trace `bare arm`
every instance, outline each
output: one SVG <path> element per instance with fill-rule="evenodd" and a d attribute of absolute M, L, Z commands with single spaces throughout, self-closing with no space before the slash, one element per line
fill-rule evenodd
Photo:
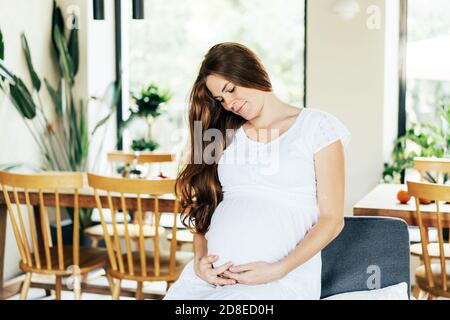
<path fill-rule="evenodd" d="M 201 234 L 195 233 L 194 236 L 193 244 L 194 250 L 194 256 L 195 262 L 199 262 L 201 258 L 207 255 L 207 241 L 205 237 Z"/>

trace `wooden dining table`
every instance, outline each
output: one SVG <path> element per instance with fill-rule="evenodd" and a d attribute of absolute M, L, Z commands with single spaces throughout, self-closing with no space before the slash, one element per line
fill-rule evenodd
<path fill-rule="evenodd" d="M 403 219 L 409 226 L 418 226 L 418 222 L 416 218 L 416 208 L 415 201 L 413 197 L 405 204 L 400 203 L 397 199 L 397 193 L 401 190 L 407 190 L 407 186 L 403 184 L 379 184 L 366 195 L 357 203 L 353 207 L 353 212 L 354 216 L 378 216 L 395 217 Z M 436 212 L 436 205 L 434 202 L 429 204 L 421 204 L 420 208 L 425 226 L 434 227 L 437 225 Z M 446 203 L 440 203 L 440 210 L 444 229 L 445 228 L 450 228 L 450 204 Z"/>
<path fill-rule="evenodd" d="M 5 251 L 7 220 L 7 209 L 5 200 L 2 192 L 0 192 L 0 300 L 4 295 L 4 273 Z M 97 207 L 93 190 L 87 186 L 79 190 L 79 208 L 93 209 Z M 160 212 L 174 212 L 175 197 L 172 195 L 164 195 L 159 197 L 159 208 Z M 39 199 L 39 191 L 29 190 L 29 200 L 34 209 L 34 217 L 36 222 L 37 228 L 40 228 Z M 74 207 L 74 190 L 60 190 L 60 207 L 70 208 Z M 136 195 L 125 195 L 126 208 L 131 211 L 138 209 L 138 203 Z M 142 197 L 142 211 L 153 211 L 155 203 L 154 198 L 150 197 Z M 55 207 L 55 196 L 53 192 L 43 192 L 45 207 Z M 109 208 L 108 201 L 106 194 L 99 191 L 100 200 L 103 208 Z M 111 193 L 111 195 L 114 207 L 119 207 L 120 201 L 120 194 Z M 18 190 L 19 203 L 25 204 L 25 193 Z M 91 289 L 86 292 L 103 293 L 102 288 L 93 287 Z M 109 288 L 105 288 L 104 292 L 109 294 Z M 9 198 L 13 199 L 13 194 L 11 190 Z M 89 288 L 82 287 L 84 290 Z"/>

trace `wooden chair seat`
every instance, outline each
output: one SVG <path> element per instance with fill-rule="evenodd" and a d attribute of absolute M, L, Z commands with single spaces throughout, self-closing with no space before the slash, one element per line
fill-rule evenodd
<path fill-rule="evenodd" d="M 440 258 L 439 243 L 429 243 L 428 246 L 428 253 L 431 259 L 432 258 Z M 421 243 L 417 243 L 412 245 L 411 244 L 410 249 L 411 255 L 418 256 L 422 256 L 423 254 L 422 245 Z M 444 254 L 446 259 L 450 259 L 450 243 L 446 243 L 442 246 L 444 246 Z"/>
<path fill-rule="evenodd" d="M 169 276 L 169 252 L 160 252 L 160 276 L 156 277 L 146 276 L 142 276 L 141 257 L 139 252 L 133 252 L 132 256 L 133 260 L 134 275 L 130 275 L 130 271 L 127 263 L 127 255 L 123 253 L 122 258 L 124 262 L 124 272 L 115 271 L 110 268 L 106 269 L 108 274 L 115 278 L 139 281 L 175 281 L 183 269 L 194 257 L 194 253 L 186 251 L 176 251 L 176 272 L 174 276 Z M 154 256 L 152 252 L 146 252 L 146 268 L 147 274 L 155 274 L 154 261 Z"/>
<path fill-rule="evenodd" d="M 97 237 L 103 239 L 104 234 L 103 233 L 103 229 L 101 224 L 84 229 L 85 234 L 90 237 Z M 128 233 L 131 238 L 135 238 L 139 237 L 139 224 L 131 224 L 131 222 L 128 226 Z M 155 236 L 155 226 L 149 225 L 143 225 L 143 232 L 145 238 L 150 238 Z M 124 224 L 117 224 L 117 232 L 118 236 L 123 238 L 125 235 L 125 229 Z M 113 225 L 107 224 L 107 229 L 110 236 L 114 235 Z M 159 234 L 163 234 L 166 230 L 162 227 L 159 227 Z"/>
<path fill-rule="evenodd" d="M 446 263 L 447 285 L 447 290 L 444 290 L 442 284 L 441 267 L 440 263 L 431 263 L 431 269 L 434 282 L 434 287 L 432 288 L 428 285 L 425 268 L 425 265 L 422 265 L 417 268 L 415 272 L 416 284 L 420 289 L 430 293 L 435 296 L 441 296 L 450 297 L 450 263 Z"/>
<path fill-rule="evenodd" d="M 61 276 L 65 276 L 72 275 L 72 272 L 67 270 L 68 267 L 74 265 L 73 260 L 73 246 L 63 246 L 64 263 L 65 269 L 60 271 L 58 256 L 58 251 L 56 247 L 50 248 L 51 269 L 46 269 L 45 254 L 44 252 L 40 252 L 41 268 L 37 268 L 37 265 L 30 266 L 21 261 L 20 264 L 21 271 L 27 272 Z M 79 250 L 80 258 L 79 256 L 80 262 L 78 266 L 81 274 L 85 274 L 99 268 L 103 268 L 106 264 L 108 259 L 106 250 L 104 249 L 81 247 Z"/>

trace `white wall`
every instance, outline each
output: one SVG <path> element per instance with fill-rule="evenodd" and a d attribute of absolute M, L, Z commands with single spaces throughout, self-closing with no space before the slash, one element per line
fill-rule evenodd
<path fill-rule="evenodd" d="M 307 106 L 322 109 L 335 115 L 345 124 L 352 134 L 352 139 L 347 153 L 346 164 L 346 215 L 352 215 L 352 206 L 377 184 L 381 176 L 385 154 L 384 140 L 391 144 L 388 138 L 384 138 L 386 128 L 391 136 L 395 134 L 396 121 L 384 121 L 392 118 L 397 110 L 395 92 L 388 92 L 390 98 L 385 97 L 385 70 L 389 70 L 391 79 L 397 75 L 390 69 L 386 69 L 385 51 L 392 53 L 391 43 L 386 43 L 385 28 L 385 0 L 358 0 L 361 10 L 352 21 L 344 21 L 331 10 L 335 0 L 321 0 L 319 1 L 308 1 L 308 39 L 307 48 L 308 52 L 307 75 Z M 380 29 L 368 29 L 367 22 L 369 16 L 365 9 L 374 4 L 381 14 Z M 392 63 L 392 56 L 388 59 Z"/>
<path fill-rule="evenodd" d="M 9 68 L 21 77 L 27 85 L 31 85 L 25 61 L 22 54 L 20 36 L 23 31 L 27 37 L 33 60 L 34 66 L 38 75 L 45 74 L 50 81 L 54 81 L 54 70 L 50 55 L 51 51 L 50 45 L 52 0 L 22 0 L 14 1 L 13 7 L 11 0 L 0 0 L 0 27 L 3 34 L 5 45 L 5 61 Z M 7 99 L 0 92 L 0 163 L 11 162 L 29 162 L 33 164 L 39 164 L 41 158 L 38 149 L 32 141 L 32 137 L 29 133 L 21 117 Z M 44 102 L 48 100 L 48 96 L 44 95 Z"/>
<path fill-rule="evenodd" d="M 30 86 L 30 81 L 25 61 L 22 55 L 20 37 L 22 31 L 26 34 L 31 52 L 35 69 L 39 76 L 44 74 L 52 83 L 55 79 L 53 66 L 50 55 L 51 51 L 50 40 L 52 0 L 17 0 L 13 2 L 9 0 L 0 0 L 0 27 L 4 36 L 5 48 L 5 61 L 9 68 L 17 74 Z M 21 117 L 8 100 L 0 94 L 0 163 L 25 162 L 35 165 L 39 165 L 41 161 L 41 155 Z M 4 277 L 7 279 L 19 273 L 18 267 L 19 255 L 11 228 L 11 224 L 8 218 L 8 226 L 6 240 Z M 44 103 L 49 100 L 48 95 L 43 95 Z"/>

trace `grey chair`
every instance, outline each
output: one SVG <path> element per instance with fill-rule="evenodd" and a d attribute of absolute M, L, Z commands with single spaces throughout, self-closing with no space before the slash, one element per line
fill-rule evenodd
<path fill-rule="evenodd" d="M 352 291 L 359 291 L 371 289 L 367 284 L 370 277 L 379 271 L 381 287 L 385 287 L 403 282 L 407 283 L 410 288 L 410 264 L 409 237 L 407 224 L 402 219 L 383 217 L 346 217 L 344 229 L 337 238 L 332 241 L 322 252 L 322 287 L 321 298 Z M 408 290 L 408 295 L 410 298 L 410 290 Z"/>

